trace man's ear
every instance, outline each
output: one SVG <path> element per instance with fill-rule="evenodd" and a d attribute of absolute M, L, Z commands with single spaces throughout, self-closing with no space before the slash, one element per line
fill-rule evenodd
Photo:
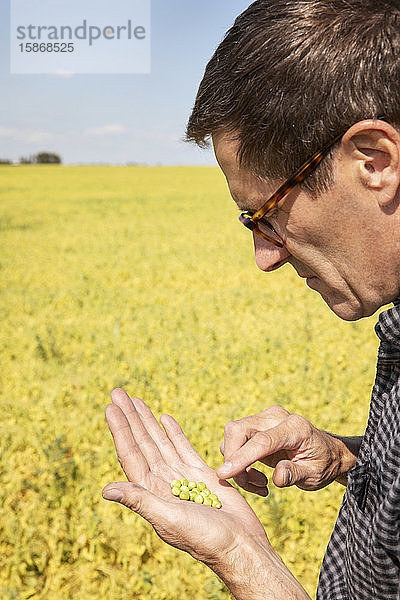
<path fill-rule="evenodd" d="M 389 124 L 380 120 L 365 120 L 355 124 L 346 132 L 342 139 L 342 148 L 345 158 L 350 159 L 351 169 L 353 173 L 363 186 L 376 193 L 377 200 L 382 207 L 390 205 L 396 197 L 400 186 L 400 136 L 397 130 Z"/>

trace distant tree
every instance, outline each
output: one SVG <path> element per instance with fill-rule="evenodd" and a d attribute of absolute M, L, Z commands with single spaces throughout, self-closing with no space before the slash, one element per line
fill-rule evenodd
<path fill-rule="evenodd" d="M 7 159 L 0 159 L 0 165 L 9 165 L 14 163 L 11 160 Z"/>
<path fill-rule="evenodd" d="M 35 162 L 38 164 L 61 164 L 61 158 L 58 154 L 46 152 L 41 152 L 35 155 Z"/>
<path fill-rule="evenodd" d="M 31 156 L 21 157 L 19 159 L 19 163 L 22 164 L 61 164 L 62 161 L 60 156 L 58 154 L 47 152 L 40 152 L 40 153 L 29 155 Z"/>
<path fill-rule="evenodd" d="M 36 161 L 34 161 L 34 156 L 30 155 L 29 157 L 23 157 L 23 156 L 19 158 L 19 163 L 22 164 L 32 164 Z"/>

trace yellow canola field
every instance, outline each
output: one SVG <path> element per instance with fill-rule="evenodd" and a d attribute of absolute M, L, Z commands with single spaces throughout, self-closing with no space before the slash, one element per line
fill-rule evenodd
<path fill-rule="evenodd" d="M 354 323 L 344 323 L 331 313 L 318 294 L 308 289 L 288 265 L 273 274 L 260 273 L 253 262 L 251 237 L 237 221 L 237 212 L 218 168 L 5 166 L 0 168 L 1 238 L 1 406 L 0 599 L 124 599 L 173 600 L 179 597 L 213 600 L 229 599 L 229 593 L 217 577 L 202 564 L 161 542 L 146 521 L 121 506 L 102 500 L 101 489 L 107 482 L 124 480 L 103 413 L 111 390 L 118 385 L 146 400 L 158 418 L 164 412 L 175 416 L 202 457 L 215 469 L 222 463 L 219 449 L 225 423 L 279 404 L 304 416 L 320 427 L 341 434 L 362 434 L 366 425 L 378 343 L 373 328 L 377 316 Z M 313 597 L 321 563 L 345 488 L 336 483 L 318 492 L 276 489 L 272 483 L 267 500 L 242 492 L 263 522 L 274 547 Z"/>

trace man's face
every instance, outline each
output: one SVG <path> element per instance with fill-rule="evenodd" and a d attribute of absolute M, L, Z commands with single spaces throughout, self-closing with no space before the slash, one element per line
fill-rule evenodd
<path fill-rule="evenodd" d="M 300 277 L 306 278 L 307 285 L 319 293 L 332 311 L 345 320 L 355 320 L 372 314 L 381 306 L 389 302 L 399 295 L 398 251 L 394 252 L 393 217 L 382 211 L 372 192 L 359 181 L 358 172 L 359 165 L 352 158 L 340 155 L 335 163 L 335 182 L 329 190 L 318 198 L 312 198 L 298 186 L 280 203 L 276 212 L 269 220 L 285 242 L 285 248 L 276 247 L 253 233 L 256 265 L 263 271 L 275 270 L 287 262 L 292 265 Z M 237 157 L 238 143 L 225 134 L 213 135 L 214 150 L 218 162 L 226 177 L 232 197 L 242 210 L 257 210 L 283 181 L 267 182 L 259 179 L 240 166 Z M 243 226 L 243 235 L 252 235 Z"/>

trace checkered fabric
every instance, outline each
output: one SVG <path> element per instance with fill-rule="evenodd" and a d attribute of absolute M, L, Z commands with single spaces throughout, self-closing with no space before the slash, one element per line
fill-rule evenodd
<path fill-rule="evenodd" d="M 316 598 L 320 600 L 400 600 L 400 374 L 400 301 L 396 301 L 394 307 L 381 313 L 375 330 L 381 341 L 379 349 L 376 378 L 372 394 L 368 424 L 355 467 L 349 472 L 348 483 L 336 524 L 323 561 Z"/>

